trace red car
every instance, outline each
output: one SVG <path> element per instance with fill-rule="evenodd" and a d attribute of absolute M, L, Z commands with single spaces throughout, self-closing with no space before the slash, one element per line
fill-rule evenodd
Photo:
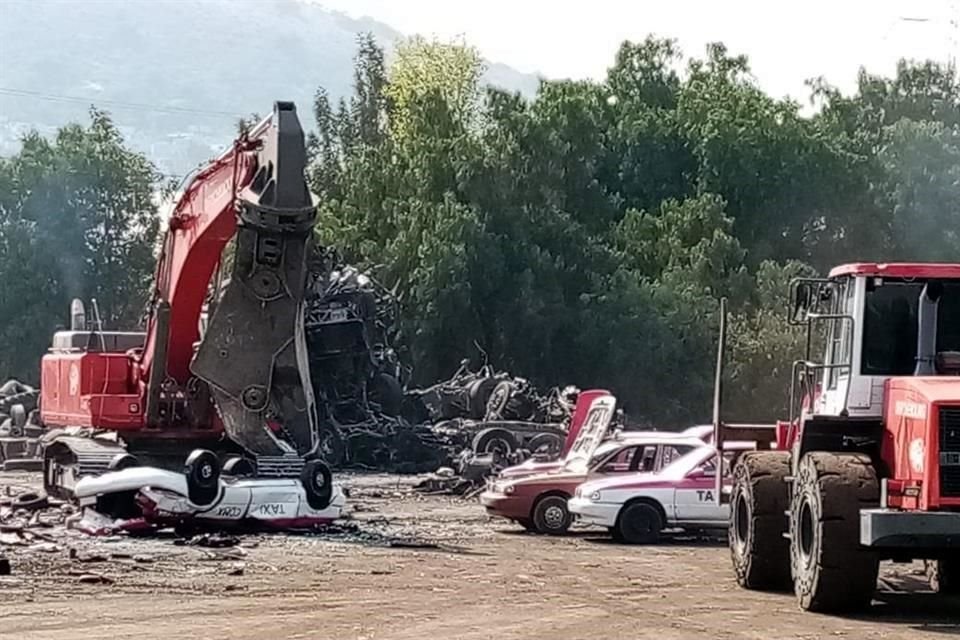
<path fill-rule="evenodd" d="M 588 480 L 619 474 L 656 471 L 686 453 L 703 444 L 702 439 L 694 435 L 663 432 L 622 432 L 613 438 L 605 437 L 615 410 L 616 400 L 612 395 L 607 394 L 591 399 L 586 418 L 561 466 L 545 472 L 518 476 L 499 477 L 491 481 L 480 499 L 489 514 L 514 521 L 531 531 L 557 535 L 567 531 L 573 519 L 567 507 L 567 500 L 574 495 L 577 486 Z"/>

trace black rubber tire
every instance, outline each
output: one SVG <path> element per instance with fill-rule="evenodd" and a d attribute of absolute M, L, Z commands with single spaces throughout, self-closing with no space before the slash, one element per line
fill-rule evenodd
<path fill-rule="evenodd" d="M 472 442 L 472 450 L 477 454 L 493 453 L 495 451 L 499 451 L 501 455 L 506 456 L 520 448 L 517 440 L 511 432 L 502 428 L 493 427 L 484 429 L 477 433 Z"/>
<path fill-rule="evenodd" d="M 567 497 L 558 495 L 548 495 L 537 500 L 531 512 L 532 523 L 536 532 L 549 535 L 562 535 L 566 533 L 572 523 L 572 516 L 567 507 Z"/>
<path fill-rule="evenodd" d="M 324 510 L 331 504 L 333 493 L 333 482 L 331 469 L 326 463 L 320 460 L 309 460 L 304 466 L 301 472 L 300 479 L 305 492 L 308 504 L 315 510 Z"/>
<path fill-rule="evenodd" d="M 608 527 L 608 531 L 614 541 L 619 543 L 623 543 L 625 542 L 623 538 L 620 533 L 619 529 L 615 526 L 611 527 Z"/>
<path fill-rule="evenodd" d="M 469 413 L 470 417 L 479 420 L 484 419 L 487 413 L 487 404 L 494 390 L 498 385 L 497 378 L 485 377 L 476 380 L 469 384 L 467 390 L 469 405 Z"/>
<path fill-rule="evenodd" d="M 536 532 L 536 528 L 532 520 L 533 519 L 519 519 L 514 521 L 521 526 L 525 531 L 530 532 Z"/>
<path fill-rule="evenodd" d="M 960 554 L 959 556 L 948 558 L 944 558 L 937 560 L 929 560 L 925 561 L 928 580 L 931 588 L 935 593 L 946 595 L 956 595 L 960 594 Z"/>
<path fill-rule="evenodd" d="M 789 490 L 786 479 L 790 472 L 791 454 L 785 451 L 767 451 L 744 453 L 734 469 L 728 537 L 732 560 L 737 581 L 741 587 L 754 590 L 789 590 L 792 586 L 790 567 L 790 545 L 784 534 L 787 528 L 786 512 L 789 506 Z"/>
<path fill-rule="evenodd" d="M 498 420 L 503 418 L 503 415 L 507 408 L 514 391 L 513 384 L 505 379 L 496 383 L 493 387 L 488 397 L 483 417 L 487 420 Z"/>
<path fill-rule="evenodd" d="M 849 612 L 869 607 L 877 583 L 879 564 L 877 555 L 859 545 L 860 509 L 875 507 L 879 502 L 879 483 L 869 457 L 862 454 L 812 452 L 803 456 L 797 470 L 790 508 L 790 552 L 794 591 L 802 610 L 828 613 Z"/>
<path fill-rule="evenodd" d="M 119 453 L 110 460 L 107 466 L 108 471 L 118 471 L 139 466 L 139 461 L 135 456 L 129 453 Z"/>
<path fill-rule="evenodd" d="M 224 462 L 221 473 L 225 476 L 230 476 L 234 478 L 249 478 L 255 476 L 256 472 L 254 463 L 245 457 L 237 455 L 232 455 Z"/>
<path fill-rule="evenodd" d="M 374 375 L 371 379 L 368 386 L 368 395 L 371 401 L 379 405 L 381 412 L 385 415 L 393 417 L 400 415 L 404 399 L 403 391 L 400 382 L 393 376 L 387 373 L 381 372 Z"/>
<path fill-rule="evenodd" d="M 184 473 L 187 479 L 188 495 L 191 502 L 200 506 L 210 505 L 217 497 L 219 493 L 220 465 L 217 456 L 211 451 L 196 448 L 188 457 L 184 466 Z"/>
<path fill-rule="evenodd" d="M 541 433 L 533 436 L 528 443 L 526 447 L 532 454 L 538 452 L 538 449 L 544 449 L 544 452 L 552 456 L 558 456 L 563 445 L 563 440 L 559 435 L 551 433 Z"/>
<path fill-rule="evenodd" d="M 12 507 L 16 509 L 34 510 L 45 509 L 48 505 L 48 500 L 47 496 L 31 492 L 16 495 L 12 503 Z"/>
<path fill-rule="evenodd" d="M 618 539 L 627 544 L 656 544 L 660 539 L 661 533 L 665 525 L 664 519 L 660 510 L 654 505 L 648 502 L 632 502 L 623 507 L 618 515 L 615 527 L 619 535 Z"/>

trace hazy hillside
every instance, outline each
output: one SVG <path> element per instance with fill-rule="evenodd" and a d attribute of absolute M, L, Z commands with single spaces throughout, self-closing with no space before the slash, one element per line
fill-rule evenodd
<path fill-rule="evenodd" d="M 303 116 L 308 116 L 314 90 L 322 85 L 336 98 L 349 91 L 356 34 L 370 31 L 386 46 L 401 35 L 386 25 L 370 20 L 358 20 L 295 0 L 1 0 L 0 5 L 0 156 L 16 150 L 18 137 L 32 127 L 48 134 L 67 121 L 83 119 L 91 102 L 110 111 L 132 144 L 150 155 L 164 171 L 181 174 L 225 144 L 233 133 L 236 117 L 253 112 L 266 113 L 275 99 L 295 100 Z M 499 64 L 489 66 L 488 81 L 505 88 L 532 94 L 538 79 Z"/>

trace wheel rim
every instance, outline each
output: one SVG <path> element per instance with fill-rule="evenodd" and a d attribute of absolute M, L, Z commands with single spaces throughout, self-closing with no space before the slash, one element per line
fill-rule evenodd
<path fill-rule="evenodd" d="M 494 438 L 488 442 L 484 449 L 484 453 L 498 453 L 502 455 L 510 454 L 511 448 L 508 442 L 501 438 Z"/>
<path fill-rule="evenodd" d="M 203 480 L 209 480 L 213 475 L 213 466 L 208 463 L 200 466 L 200 475 Z"/>
<path fill-rule="evenodd" d="M 544 511 L 544 523 L 551 529 L 556 529 L 561 527 L 565 519 L 565 513 L 563 508 L 558 505 L 550 505 Z"/>
<path fill-rule="evenodd" d="M 314 476 L 314 484 L 318 490 L 322 491 L 326 485 L 325 477 L 322 471 L 318 471 Z"/>
<path fill-rule="evenodd" d="M 748 535 L 749 509 L 745 496 L 742 493 L 737 496 L 736 507 L 734 511 L 734 523 L 735 543 L 738 550 L 742 552 L 745 549 Z"/>
<path fill-rule="evenodd" d="M 814 541 L 814 526 L 813 513 L 809 501 L 804 499 L 801 506 L 799 521 L 799 548 L 804 562 L 808 564 L 813 551 Z"/>

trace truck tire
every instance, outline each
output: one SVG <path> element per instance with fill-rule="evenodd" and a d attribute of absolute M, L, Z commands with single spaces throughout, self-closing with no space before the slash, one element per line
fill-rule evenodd
<path fill-rule="evenodd" d="M 657 506 L 648 502 L 632 502 L 623 507 L 618 515 L 615 527 L 616 531 L 614 539 L 629 544 L 655 544 L 659 542 L 661 533 L 665 525 L 664 518 Z"/>
<path fill-rule="evenodd" d="M 471 449 L 476 453 L 480 455 L 490 453 L 499 452 L 501 456 L 506 456 L 518 449 L 518 444 L 517 440 L 511 432 L 505 429 L 493 427 L 482 430 L 473 438 Z"/>
<path fill-rule="evenodd" d="M 481 420 L 485 417 L 487 410 L 487 403 L 495 387 L 499 386 L 496 378 L 486 377 L 474 381 L 468 385 L 467 391 L 468 395 L 470 417 L 474 419 Z"/>
<path fill-rule="evenodd" d="M 790 453 L 785 451 L 745 453 L 735 468 L 730 504 L 731 509 L 728 539 L 737 582 L 741 587 L 754 590 L 788 590 L 791 586 L 789 541 L 783 535 L 787 527 L 786 513 L 789 506 L 789 493 L 786 479 L 790 470 Z"/>
<path fill-rule="evenodd" d="M 790 555 L 795 594 L 802 610 L 828 613 L 853 611 L 869 606 L 876 588 L 879 564 L 877 554 L 859 546 L 859 515 L 861 509 L 875 507 L 879 502 L 879 483 L 869 457 L 864 454 L 814 452 L 804 455 L 799 464 L 790 507 Z"/>
<path fill-rule="evenodd" d="M 184 473 L 187 479 L 188 496 L 191 502 L 200 506 L 207 506 L 214 502 L 219 493 L 220 466 L 218 458 L 213 452 L 202 449 L 195 449 L 188 457 L 184 466 Z"/>
<path fill-rule="evenodd" d="M 946 595 L 955 595 L 960 594 L 960 556 L 936 560 L 929 560 L 925 561 L 927 576 L 931 589 L 936 593 Z"/>
<path fill-rule="evenodd" d="M 566 497 L 557 495 L 548 495 L 537 500 L 532 511 L 532 519 L 535 530 L 540 533 L 551 535 L 561 535 L 567 532 L 572 522 L 572 515 L 568 510 Z"/>
<path fill-rule="evenodd" d="M 563 441 L 559 435 L 551 433 L 541 433 L 533 436 L 530 440 L 527 446 L 531 453 L 545 453 L 551 456 L 558 456 L 562 448 Z"/>

